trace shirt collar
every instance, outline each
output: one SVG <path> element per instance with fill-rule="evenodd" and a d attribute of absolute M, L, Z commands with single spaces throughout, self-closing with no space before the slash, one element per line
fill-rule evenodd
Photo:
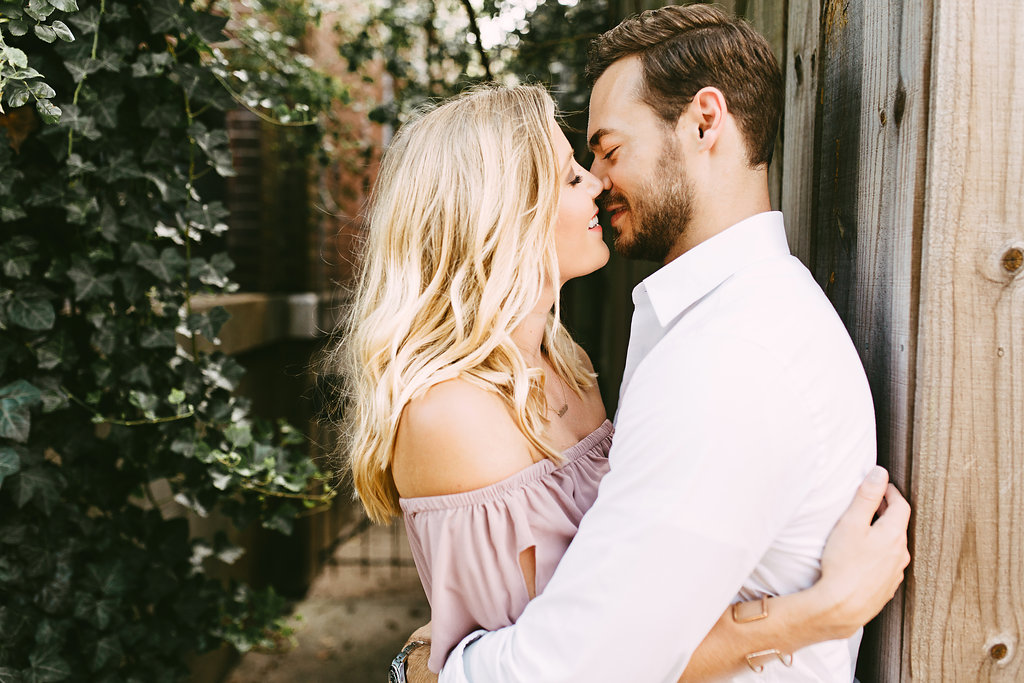
<path fill-rule="evenodd" d="M 735 224 L 692 248 L 642 281 L 633 292 L 634 304 L 645 291 L 660 325 L 664 327 L 684 310 L 736 273 L 758 261 L 790 254 L 781 211 L 772 211 L 754 215 Z"/>

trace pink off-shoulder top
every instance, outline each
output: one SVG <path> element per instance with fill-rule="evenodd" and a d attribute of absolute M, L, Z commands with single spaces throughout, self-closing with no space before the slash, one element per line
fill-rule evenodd
<path fill-rule="evenodd" d="M 545 459 L 495 484 L 468 492 L 448 495 L 399 499 L 414 560 L 431 609 L 432 640 L 429 669 L 439 672 L 450 651 L 467 635 L 478 628 L 493 630 L 513 624 L 530 601 L 519 561 L 520 552 L 535 547 L 537 595 L 543 591 L 579 526 L 580 520 L 596 499 L 599 482 L 609 468 L 607 457 L 613 433 L 612 423 L 606 420 L 601 426 L 563 454 L 565 461 L 561 466 Z"/>

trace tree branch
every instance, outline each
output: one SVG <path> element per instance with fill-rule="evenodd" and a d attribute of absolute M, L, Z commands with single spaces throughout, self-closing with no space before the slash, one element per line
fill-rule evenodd
<path fill-rule="evenodd" d="M 468 16 L 471 32 L 475 35 L 476 39 L 475 44 L 478 52 L 488 81 L 494 80 L 490 65 L 490 61 L 482 43 L 482 39 L 477 21 L 476 14 L 470 0 L 461 0 L 462 4 L 465 9 Z"/>

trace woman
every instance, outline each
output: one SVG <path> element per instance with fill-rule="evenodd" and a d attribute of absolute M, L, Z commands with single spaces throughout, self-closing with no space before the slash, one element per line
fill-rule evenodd
<path fill-rule="evenodd" d="M 358 495 L 372 520 L 384 522 L 403 512 L 417 567 L 432 608 L 433 642 L 429 668 L 438 672 L 452 646 L 475 628 L 495 629 L 514 622 L 530 599 L 543 590 L 597 492 L 613 433 L 597 389 L 590 360 L 559 323 L 558 288 L 568 280 L 598 270 L 609 259 L 594 204 L 602 185 L 571 157 L 571 148 L 555 122 L 553 101 L 541 87 L 477 89 L 447 102 L 402 128 L 385 155 L 373 200 L 364 264 L 344 343 L 336 351 L 350 385 L 345 448 Z M 770 618 L 738 635 L 742 620 L 728 610 L 693 658 L 687 676 L 721 675 L 753 650 L 775 648 L 783 654 L 813 642 L 849 635 L 883 605 L 849 605 L 824 617 L 815 613 L 837 592 L 827 572 L 817 586 L 800 594 L 771 600 Z M 885 567 L 874 584 L 890 597 L 901 577 L 902 566 Z"/>

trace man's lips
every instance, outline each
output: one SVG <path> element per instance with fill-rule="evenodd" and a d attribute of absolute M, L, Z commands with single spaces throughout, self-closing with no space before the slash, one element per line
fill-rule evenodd
<path fill-rule="evenodd" d="M 624 205 L 615 205 L 617 206 L 606 207 L 606 210 L 609 214 L 609 221 L 614 228 L 617 223 L 628 210 Z"/>

